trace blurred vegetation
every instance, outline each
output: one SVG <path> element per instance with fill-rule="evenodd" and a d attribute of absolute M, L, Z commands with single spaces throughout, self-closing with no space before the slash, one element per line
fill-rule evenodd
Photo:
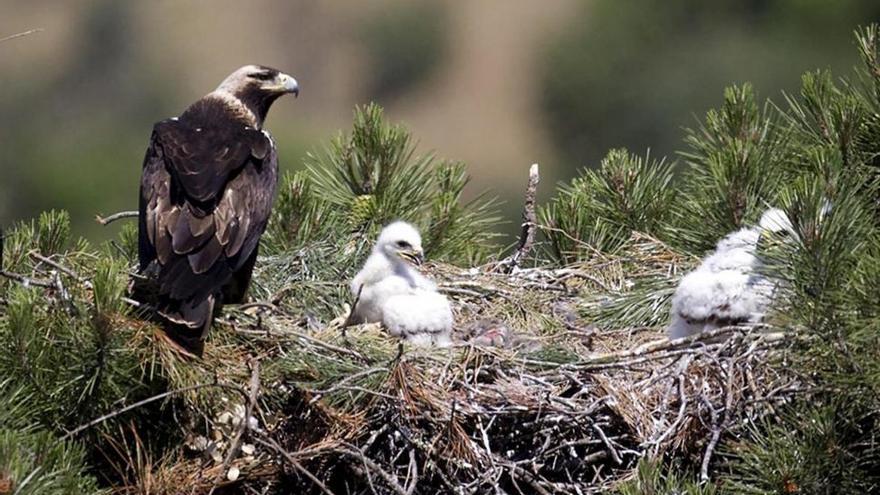
<path fill-rule="evenodd" d="M 651 5 L 632 0 L 597 0 L 583 4 L 583 13 L 570 21 L 571 25 L 547 50 L 541 71 L 542 104 L 553 139 L 567 161 L 574 166 L 596 163 L 606 149 L 622 146 L 638 149 L 648 147 L 660 157 L 676 151 L 683 126 L 689 125 L 715 102 L 720 89 L 732 83 L 750 81 L 759 92 L 774 100 L 782 100 L 778 90 L 796 91 L 795 75 L 814 68 L 829 68 L 842 75 L 856 62 L 850 34 L 852 26 L 880 19 L 880 3 L 873 0 L 808 1 L 802 0 L 721 0 L 707 3 L 697 0 L 673 0 Z"/>
<path fill-rule="evenodd" d="M 446 61 L 449 42 L 447 10 L 438 1 L 406 2 L 396 8 L 387 10 L 367 20 L 363 27 L 362 39 L 368 56 L 369 72 L 366 94 L 372 99 L 384 102 L 406 93 L 438 71 Z"/>
<path fill-rule="evenodd" d="M 409 132 L 402 126 L 388 123 L 379 105 L 371 104 L 355 110 L 353 129 L 349 135 L 339 135 L 319 151 L 311 152 L 306 157 L 306 170 L 284 178 L 266 242 L 268 252 L 281 253 L 293 251 L 311 243 L 328 241 L 349 246 L 352 254 L 361 253 L 368 247 L 384 225 L 399 219 L 414 223 L 422 233 L 425 252 L 430 258 L 455 263 L 478 264 L 499 251 L 492 227 L 501 222 L 495 212 L 497 200 L 481 196 L 469 202 L 462 201 L 462 192 L 469 179 L 463 163 L 438 160 L 432 154 L 418 155 Z M 341 230 L 347 232 L 353 237 L 347 240 L 339 238 Z"/>

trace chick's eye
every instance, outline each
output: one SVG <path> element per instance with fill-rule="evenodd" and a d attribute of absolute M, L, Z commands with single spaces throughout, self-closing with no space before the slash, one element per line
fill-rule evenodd
<path fill-rule="evenodd" d="M 409 247 L 409 243 L 405 241 L 401 240 L 402 241 L 397 241 L 396 244 L 398 247 L 403 248 Z"/>

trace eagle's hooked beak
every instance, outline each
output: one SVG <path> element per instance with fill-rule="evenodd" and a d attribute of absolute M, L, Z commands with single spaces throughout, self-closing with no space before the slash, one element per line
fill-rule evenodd
<path fill-rule="evenodd" d="M 267 89 L 274 91 L 285 93 L 292 93 L 296 97 L 299 93 L 299 89 L 298 82 L 293 77 L 283 73 L 279 73 L 273 82 L 276 84 L 272 87 Z"/>
<path fill-rule="evenodd" d="M 398 251 L 398 255 L 405 260 L 410 262 L 416 266 L 420 266 L 424 261 L 424 252 L 420 249 L 402 249 Z"/>

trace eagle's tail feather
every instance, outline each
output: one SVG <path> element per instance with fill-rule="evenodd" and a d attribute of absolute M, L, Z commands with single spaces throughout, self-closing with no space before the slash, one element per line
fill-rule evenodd
<path fill-rule="evenodd" d="M 198 356 L 202 355 L 204 348 L 204 342 L 212 325 L 215 300 L 213 295 L 196 304 L 188 303 L 179 303 L 175 309 L 159 312 L 165 320 L 165 332 L 169 338 L 188 352 Z"/>

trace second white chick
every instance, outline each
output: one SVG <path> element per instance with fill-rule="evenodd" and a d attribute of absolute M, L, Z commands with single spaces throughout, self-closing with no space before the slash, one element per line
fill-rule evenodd
<path fill-rule="evenodd" d="M 777 284 L 760 272 L 761 262 L 757 254 L 758 241 L 766 233 L 792 233 L 792 226 L 788 218 L 782 210 L 774 208 L 764 212 L 758 225 L 734 232 L 719 241 L 714 252 L 702 261 L 699 267 L 682 278 L 672 299 L 671 321 L 667 331 L 670 339 L 682 338 L 730 325 L 759 322 L 769 306 Z"/>
<path fill-rule="evenodd" d="M 353 279 L 350 286 L 351 292 L 356 301 L 353 311 L 353 320 L 358 323 L 379 322 L 393 335 L 419 345 L 447 346 L 451 344 L 451 333 L 453 325 L 453 317 L 451 307 L 446 297 L 438 292 L 435 285 L 416 269 L 424 260 L 421 238 L 416 228 L 406 222 L 396 221 L 384 227 L 371 253 L 360 272 Z"/>

